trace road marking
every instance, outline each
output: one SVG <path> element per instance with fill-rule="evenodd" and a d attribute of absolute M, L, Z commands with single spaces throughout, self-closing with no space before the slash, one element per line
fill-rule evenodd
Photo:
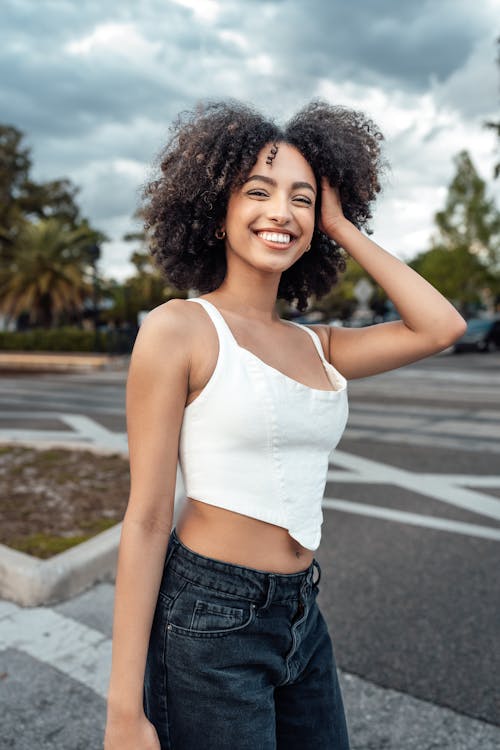
<path fill-rule="evenodd" d="M 350 407 L 351 413 L 376 413 L 384 415 L 392 414 L 399 416 L 402 414 L 419 418 L 427 418 L 433 421 L 439 420 L 443 418 L 449 418 L 462 419 L 468 423 L 472 421 L 491 421 L 495 422 L 500 420 L 500 409 L 495 410 L 493 407 L 489 409 L 473 409 L 469 407 L 452 407 L 448 405 L 432 406 L 426 406 L 422 404 L 417 405 L 409 403 L 403 405 L 391 403 L 380 403 L 365 401 L 357 401 L 354 396 Z"/>
<path fill-rule="evenodd" d="M 25 652 L 32 657 L 55 668 L 86 686 L 106 700 L 111 664 L 111 640 L 100 632 L 47 608 L 21 608 L 5 601 L 0 608 L 0 651 L 10 648 Z"/>
<path fill-rule="evenodd" d="M 355 402 L 351 406 L 349 419 L 346 431 L 346 437 L 352 440 L 375 439 L 379 442 L 400 443 L 429 446 L 430 442 L 438 447 L 472 451 L 500 452 L 500 411 L 491 410 L 478 412 L 470 409 L 449 408 L 441 407 L 432 409 L 407 405 L 403 407 L 385 403 L 384 408 L 377 404 Z"/>
<path fill-rule="evenodd" d="M 29 416 L 32 418 L 55 417 L 72 429 L 70 430 L 44 430 L 9 428 L 0 429 L 0 437 L 1 441 L 24 442 L 32 442 L 37 440 L 41 442 L 61 441 L 71 445 L 73 441 L 86 442 L 93 445 L 124 452 L 128 450 L 128 441 L 126 433 L 112 432 L 95 420 L 81 414 L 57 412 L 32 412 Z M 10 415 L 12 417 L 28 416 L 17 412 Z"/>
<path fill-rule="evenodd" d="M 428 448 L 432 445 L 442 448 L 468 452 L 495 453 L 500 453 L 500 442 L 491 439 L 483 440 L 477 438 L 457 437 L 457 436 L 429 434 L 425 432 L 388 431 L 369 429 L 362 429 L 353 427 L 346 430 L 345 437 L 350 440 L 365 440 L 392 445 L 401 445 L 403 442 L 406 448 L 414 445 Z"/>
<path fill-rule="evenodd" d="M 451 532 L 500 541 L 500 529 L 455 521 L 448 519 L 419 514 L 345 500 L 325 498 L 323 502 L 323 507 L 355 514 L 363 515 L 401 523 L 436 529 L 443 531 Z"/>
<path fill-rule="evenodd" d="M 444 474 L 438 474 L 439 477 L 451 484 L 493 488 L 500 488 L 500 476 L 492 475 L 466 475 Z M 428 477 L 435 476 L 431 474 L 427 474 Z"/>
<path fill-rule="evenodd" d="M 84 436 L 95 444 L 105 445 L 110 448 L 116 447 L 118 449 L 122 450 L 127 448 L 127 437 L 126 433 L 115 433 L 109 430 L 99 423 L 92 419 L 80 414 L 64 414 L 62 417 L 64 422 L 73 429 L 76 434 Z"/>
<path fill-rule="evenodd" d="M 363 484 L 391 484 L 434 499 L 500 521 L 500 500 L 483 493 L 462 486 L 456 481 L 449 481 L 450 475 L 428 474 L 401 469 L 387 464 L 341 451 L 335 451 L 333 457 L 336 463 L 350 471 L 344 472 L 328 471 L 327 480 L 333 482 L 338 481 Z"/>

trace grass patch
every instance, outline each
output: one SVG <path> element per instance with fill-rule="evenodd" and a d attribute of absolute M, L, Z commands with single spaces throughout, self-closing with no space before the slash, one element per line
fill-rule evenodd
<path fill-rule="evenodd" d="M 99 533 L 108 529 L 115 525 L 118 521 L 111 519 L 98 519 L 93 521 L 83 522 L 80 524 L 82 528 L 86 528 L 86 533 L 77 535 L 67 536 L 58 536 L 51 534 L 36 533 L 25 537 L 14 539 L 10 542 L 9 546 L 22 552 L 32 555 L 41 559 L 46 559 L 86 541 Z"/>
<path fill-rule="evenodd" d="M 41 450 L 16 444 L 0 447 L 0 543 L 42 559 L 48 558 L 79 544 L 119 523 L 123 519 L 130 490 L 130 473 L 128 459 L 117 453 L 105 455 L 94 453 L 88 449 L 62 448 Z"/>
<path fill-rule="evenodd" d="M 82 535 L 66 537 L 62 537 L 39 533 L 26 537 L 12 540 L 9 545 L 10 547 L 42 559 L 46 559 L 77 545 L 87 540 L 91 535 Z"/>
<path fill-rule="evenodd" d="M 97 534 L 110 528 L 115 525 L 116 525 L 117 521 L 113 519 L 108 518 L 104 518 L 91 521 L 82 521 L 80 525 L 89 532 L 91 536 Z"/>

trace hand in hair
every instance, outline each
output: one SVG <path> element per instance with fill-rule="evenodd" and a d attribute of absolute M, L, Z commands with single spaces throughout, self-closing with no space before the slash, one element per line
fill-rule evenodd
<path fill-rule="evenodd" d="M 327 178 L 323 176 L 321 179 L 321 214 L 318 224 L 320 231 L 327 235 L 331 239 L 336 240 L 336 230 L 346 219 L 343 212 L 339 188 L 331 186 Z"/>

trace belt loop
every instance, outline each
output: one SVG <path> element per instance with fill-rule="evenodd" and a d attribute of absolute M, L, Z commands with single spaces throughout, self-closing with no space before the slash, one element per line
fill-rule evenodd
<path fill-rule="evenodd" d="M 276 586 L 276 582 L 274 574 L 269 574 L 268 578 L 269 584 L 265 604 L 261 607 L 261 611 L 266 610 L 269 606 L 272 600 Z"/>
<path fill-rule="evenodd" d="M 307 598 L 309 589 L 312 589 L 313 584 L 314 570 L 311 563 L 310 568 L 304 576 L 300 585 L 299 594 L 299 598 L 303 599 Z"/>
<path fill-rule="evenodd" d="M 166 569 L 174 551 L 179 547 L 176 537 L 175 528 L 171 532 L 167 548 L 166 556 L 164 564 L 164 569 Z"/>
<path fill-rule="evenodd" d="M 314 557 L 313 562 L 313 566 L 317 568 L 318 570 L 318 579 L 314 582 L 313 580 L 313 585 L 318 585 L 321 579 L 321 568 L 317 560 Z"/>

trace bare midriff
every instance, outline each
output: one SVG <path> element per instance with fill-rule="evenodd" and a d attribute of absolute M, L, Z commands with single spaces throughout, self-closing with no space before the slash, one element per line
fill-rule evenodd
<path fill-rule="evenodd" d="M 185 546 L 198 553 L 218 560 L 277 574 L 286 574 L 295 573 L 307 569 L 313 560 L 314 554 L 291 537 L 286 529 L 275 525 L 193 499 L 188 497 L 176 525 L 176 532 L 180 540 Z"/>

